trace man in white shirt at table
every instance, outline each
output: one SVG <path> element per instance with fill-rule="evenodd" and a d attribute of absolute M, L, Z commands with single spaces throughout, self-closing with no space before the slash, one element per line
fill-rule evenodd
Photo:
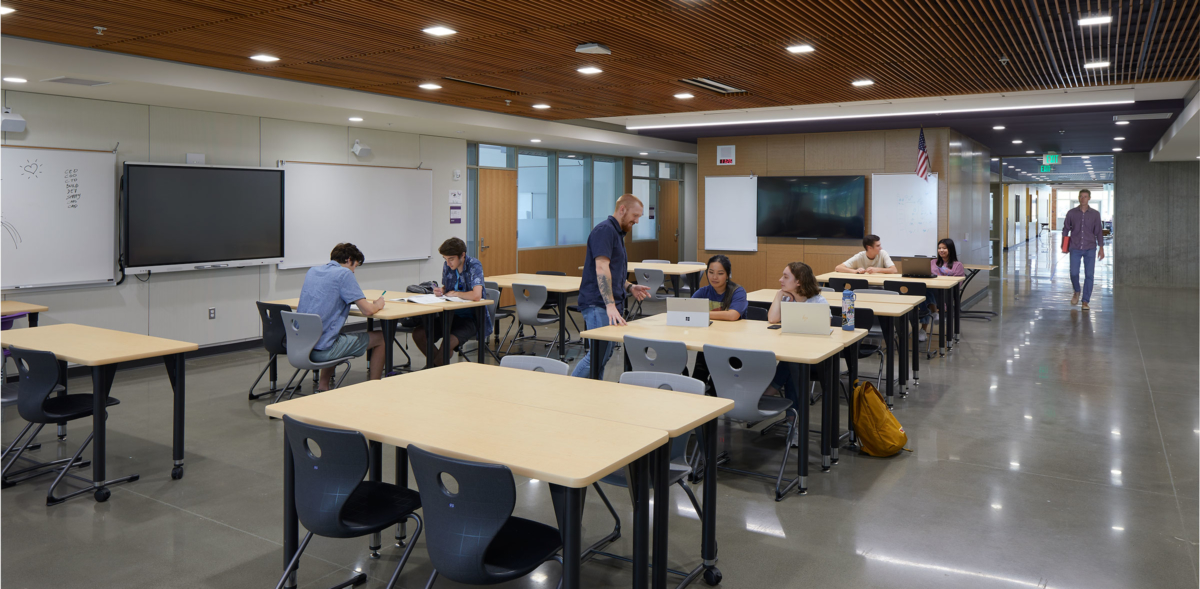
<path fill-rule="evenodd" d="M 868 274 L 878 273 L 895 274 L 897 270 L 889 256 L 882 248 L 879 236 L 868 234 L 862 240 L 864 251 L 859 252 L 841 264 L 835 267 L 835 271 L 845 273 Z"/>

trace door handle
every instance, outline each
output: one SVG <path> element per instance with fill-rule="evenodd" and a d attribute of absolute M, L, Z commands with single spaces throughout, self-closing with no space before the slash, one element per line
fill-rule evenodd
<path fill-rule="evenodd" d="M 480 246 L 480 249 L 486 249 L 490 248 L 490 246 Z"/>

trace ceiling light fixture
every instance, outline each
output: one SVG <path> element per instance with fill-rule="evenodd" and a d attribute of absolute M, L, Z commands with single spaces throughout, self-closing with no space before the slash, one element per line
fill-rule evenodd
<path fill-rule="evenodd" d="M 794 54 L 799 53 L 805 53 L 812 52 L 815 50 L 811 45 L 805 44 L 796 45 L 787 47 L 787 51 Z"/>
<path fill-rule="evenodd" d="M 1125 140 L 1125 137 L 1114 137 L 1114 140 L 1118 141 L 1122 141 Z"/>
<path fill-rule="evenodd" d="M 603 71 L 599 68 L 591 66 L 588 66 L 577 69 L 578 73 L 589 74 L 597 74 Z"/>
<path fill-rule="evenodd" d="M 1122 150 L 1122 148 L 1116 147 L 1112 149 L 1112 151 L 1117 152 L 1123 151 Z"/>
<path fill-rule="evenodd" d="M 542 110 L 551 108 L 550 105 L 544 104 L 534 104 L 531 108 Z"/>
<path fill-rule="evenodd" d="M 874 84 L 873 80 L 867 79 L 862 79 L 864 80 L 859 80 L 852 82 L 852 86 L 859 87 L 868 86 Z"/>
<path fill-rule="evenodd" d="M 274 56 L 263 54 L 258 54 L 250 57 L 250 59 L 262 62 L 272 62 L 279 61 L 280 58 Z"/>
<path fill-rule="evenodd" d="M 1006 127 L 1002 125 L 996 125 L 998 126 L 993 126 L 993 130 L 1005 130 Z"/>
<path fill-rule="evenodd" d="M 3 77 L 3 81 L 7 82 L 16 83 L 26 83 L 27 81 L 26 79 L 15 77 Z"/>
<path fill-rule="evenodd" d="M 1085 69 L 1090 69 L 1105 68 L 1109 66 L 1111 62 L 1105 61 L 1097 61 L 1084 64 Z"/>
<path fill-rule="evenodd" d="M 1114 123 L 1117 125 L 1126 125 L 1130 124 L 1130 121 L 1124 120 L 1119 120 Z"/>
<path fill-rule="evenodd" d="M 539 139 L 530 139 L 531 143 L 539 143 L 543 140 Z"/>
<path fill-rule="evenodd" d="M 16 10 L 12 8 L 0 6 L 0 15 L 4 15 L 13 13 Z"/>
<path fill-rule="evenodd" d="M 1027 154 L 1031 154 L 1036 153 L 1032 150 L 1027 150 L 1026 152 Z"/>
<path fill-rule="evenodd" d="M 694 97 L 694 95 L 690 93 L 676 93 L 678 94 L 674 94 L 674 97 L 678 99 L 689 99 Z"/>
<path fill-rule="evenodd" d="M 648 155 L 648 152 L 639 152 L 639 155 L 644 156 Z"/>
<path fill-rule="evenodd" d="M 1022 144 L 1023 142 L 1023 140 L 1017 139 L 1012 141 L 1013 144 Z"/>
<path fill-rule="evenodd" d="M 349 117 L 348 121 L 355 122 L 362 122 L 364 118 L 358 117 Z"/>
<path fill-rule="evenodd" d="M 991 158 L 991 161 L 999 161 L 999 158 Z"/>
<path fill-rule="evenodd" d="M 1078 26 L 1087 26 L 1105 24 L 1111 23 L 1112 17 L 1108 15 L 1096 15 L 1092 16 L 1084 17 L 1078 20 Z"/>
<path fill-rule="evenodd" d="M 445 36 L 454 34 L 458 31 L 445 27 L 441 26 L 436 26 L 424 29 L 423 30 L 425 33 L 436 36 Z"/>
<path fill-rule="evenodd" d="M 437 90 L 443 87 L 439 85 L 434 83 L 424 83 L 419 85 L 419 88 L 431 90 Z"/>

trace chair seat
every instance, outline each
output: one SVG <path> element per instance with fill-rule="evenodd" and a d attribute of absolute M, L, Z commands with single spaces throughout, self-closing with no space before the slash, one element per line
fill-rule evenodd
<path fill-rule="evenodd" d="M 562 541 L 558 529 L 541 523 L 517 517 L 510 517 L 494 538 L 484 556 L 484 569 L 500 583 L 526 575 L 556 554 L 562 548 Z"/>
<path fill-rule="evenodd" d="M 792 407 L 792 401 L 786 398 L 769 396 L 764 396 L 759 399 L 758 410 L 766 417 L 775 415 L 785 411 Z"/>
<path fill-rule="evenodd" d="M 343 537 L 357 537 L 378 531 L 397 523 L 406 515 L 420 508 L 421 504 L 419 493 L 414 490 L 387 483 L 363 481 L 352 493 L 342 511 L 342 521 L 352 532 Z"/>
<path fill-rule="evenodd" d="M 356 357 L 350 355 L 323 362 L 319 362 L 311 360 L 311 356 L 308 360 L 307 365 L 303 366 L 293 365 L 297 368 L 308 370 L 314 370 L 334 367 L 344 362 L 354 359 Z"/>
<path fill-rule="evenodd" d="M 53 421 L 67 421 L 91 416 L 93 412 L 93 394 L 70 394 L 65 396 L 50 396 L 43 404 L 43 413 Z M 106 406 L 113 406 L 119 404 L 119 400 L 110 396 L 107 400 Z"/>

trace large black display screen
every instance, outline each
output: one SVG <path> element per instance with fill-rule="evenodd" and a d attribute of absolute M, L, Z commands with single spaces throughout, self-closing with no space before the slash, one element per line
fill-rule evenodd
<path fill-rule="evenodd" d="M 865 176 L 832 176 L 770 177 L 760 176 L 757 180 L 757 235 L 764 237 L 831 238 L 862 239 L 865 229 Z"/>

